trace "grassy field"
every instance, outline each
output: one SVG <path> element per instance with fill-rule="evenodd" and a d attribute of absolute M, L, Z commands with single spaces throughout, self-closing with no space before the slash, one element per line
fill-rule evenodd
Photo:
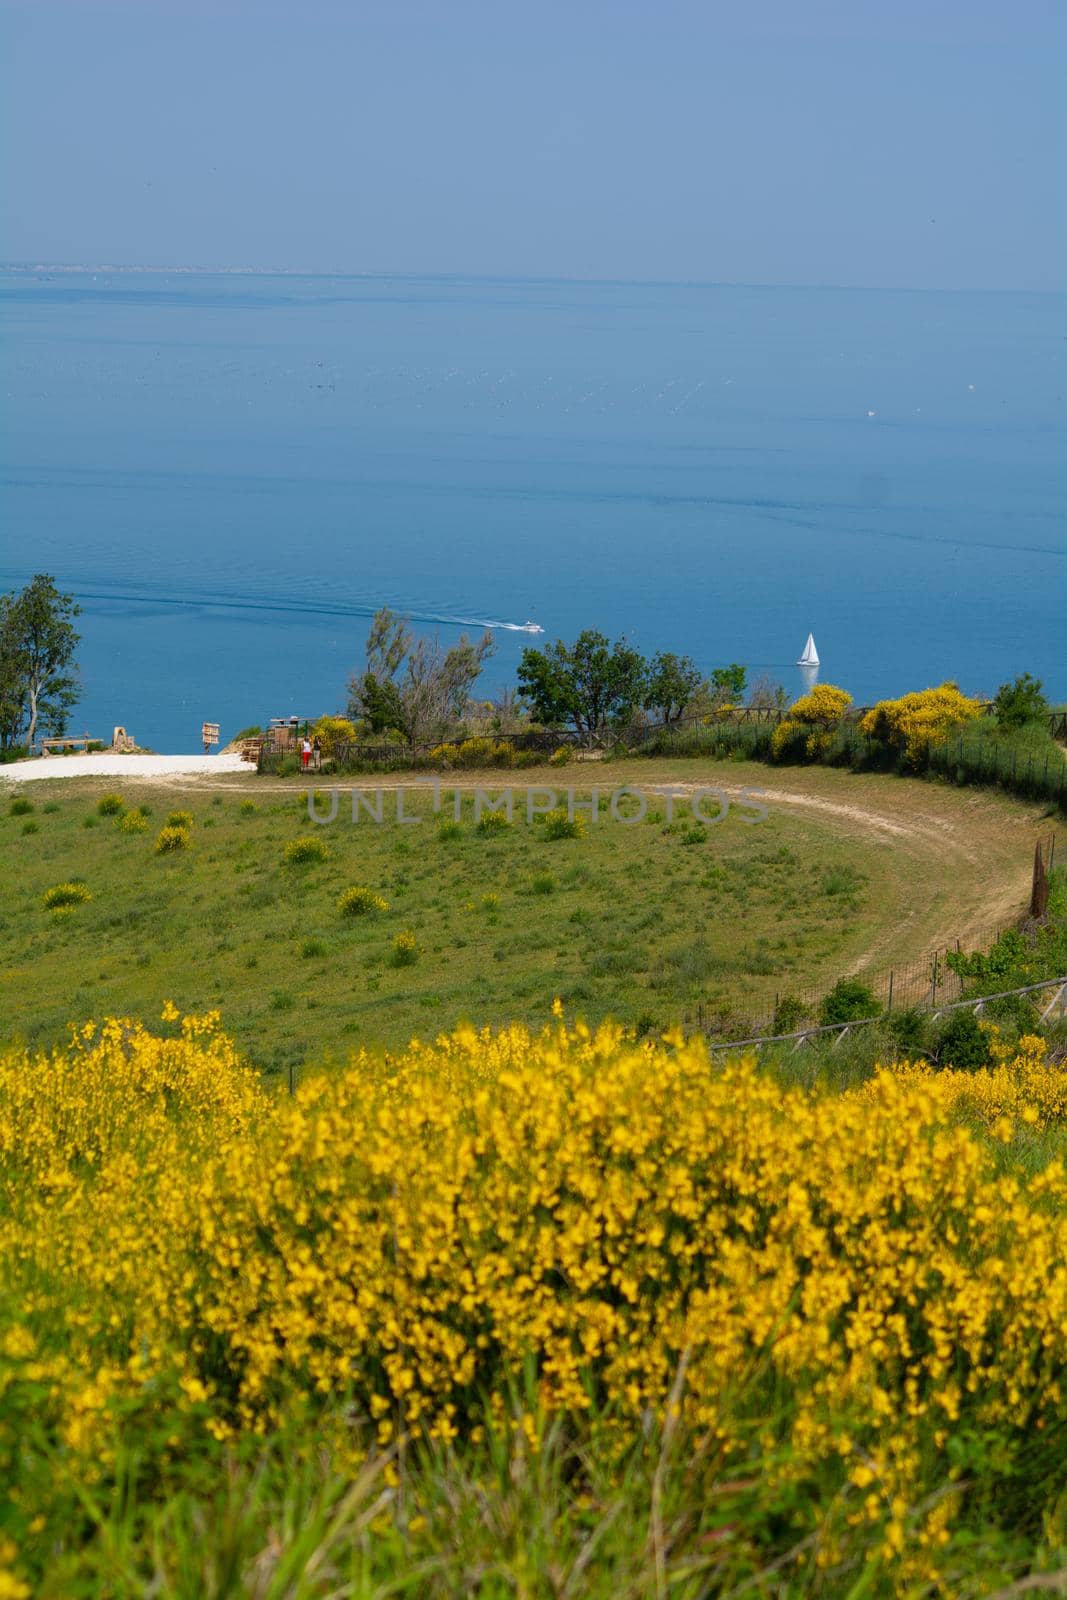
<path fill-rule="evenodd" d="M 768 1010 L 776 992 L 831 983 L 845 971 L 876 972 L 958 935 L 965 941 L 1023 909 L 1039 811 L 1001 797 L 825 768 L 774 772 L 740 763 L 642 761 L 521 774 L 522 783 L 588 791 L 593 776 L 604 793 L 618 785 L 764 789 L 767 819 L 752 826 L 735 805 L 721 826 L 698 826 L 683 796 L 670 823 L 664 798 L 652 799 L 645 820 L 626 826 L 603 817 L 580 838 L 547 839 L 543 822 L 527 823 L 520 798 L 514 826 L 486 835 L 474 826 L 472 786 L 502 787 L 501 773 L 466 778 L 458 827 L 431 815 L 428 796 L 407 789 L 404 804 L 418 825 L 397 822 L 395 786 L 385 791 L 384 822 L 351 824 L 346 795 L 337 822 L 318 828 L 308 822 L 304 782 L 248 778 L 124 786 L 125 806 L 149 811 L 140 832 L 96 808 L 116 781 L 85 779 L 23 786 L 0 803 L 0 836 L 6 864 L 0 894 L 0 996 L 7 1035 L 38 1044 L 64 1037 L 68 1022 L 108 1013 L 155 1017 L 168 999 L 187 1012 L 217 1007 L 241 1047 L 267 1071 L 376 1043 L 394 1046 L 447 1029 L 462 1019 L 542 1022 L 558 995 L 571 1012 L 662 1028 L 703 1006 L 727 1028 Z M 155 854 L 155 838 L 174 808 L 192 813 L 191 846 L 170 856 Z M 45 909 L 45 890 L 71 879 L 84 880 L 92 900 L 60 913 Z M 389 907 L 357 918 L 341 915 L 337 899 L 353 886 L 372 889 Z M 289 865 L 285 846 L 308 834 L 326 843 L 325 861 Z M 414 960 L 402 965 L 393 943 L 406 930 L 415 936 Z"/>

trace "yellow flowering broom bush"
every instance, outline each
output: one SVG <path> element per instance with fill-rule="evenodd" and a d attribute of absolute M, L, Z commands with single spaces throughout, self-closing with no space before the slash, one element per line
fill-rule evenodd
<path fill-rule="evenodd" d="M 88 885 L 80 881 L 69 881 L 49 888 L 43 893 L 43 903 L 46 909 L 56 911 L 69 909 L 88 902 L 93 898 Z"/>
<path fill-rule="evenodd" d="M 860 732 L 877 739 L 904 756 L 911 764 L 918 764 L 933 745 L 941 744 L 954 732 L 982 715 L 982 702 L 964 696 L 955 683 L 947 682 L 938 687 L 910 693 L 896 700 L 884 700 L 875 705 L 860 721 Z"/>
<path fill-rule="evenodd" d="M 799 698 L 789 709 L 788 717 L 775 727 L 771 743 L 771 753 L 776 759 L 794 750 L 802 738 L 804 753 L 809 760 L 817 760 L 830 750 L 834 735 L 852 702 L 852 696 L 846 691 L 829 684 L 818 684 L 807 694 Z"/>
<path fill-rule="evenodd" d="M 975 1451 L 1007 1484 L 1040 1438 L 1063 1457 L 1067 1358 L 1067 1172 L 1058 1160 L 1036 1173 L 1003 1171 L 1005 1121 L 1046 1124 L 1067 1114 L 1067 1071 L 1044 1064 L 1037 1040 L 984 1076 L 896 1068 L 843 1095 L 786 1089 L 748 1060 L 712 1064 L 701 1042 L 639 1042 L 615 1026 L 458 1031 L 393 1058 L 360 1054 L 343 1070 L 313 1075 L 290 1097 L 267 1090 L 210 1017 L 181 1019 L 168 1007 L 168 1036 L 112 1020 L 47 1056 L 14 1049 L 0 1063 L 0 1469 L 11 1470 L 27 1415 L 50 1432 L 87 1480 L 107 1471 L 122 1418 L 164 1417 L 168 1451 L 184 1438 L 233 1439 L 319 1415 L 353 1456 L 411 1432 L 472 1443 L 513 1416 L 514 1393 L 532 1378 L 537 1398 L 522 1422 L 536 1448 L 538 1417 L 595 1415 L 599 1450 L 620 1450 L 666 1410 L 766 1504 L 767 1515 L 790 1488 L 809 1497 L 815 1518 L 878 1524 L 888 1560 L 933 1562 L 966 1495 L 962 1484 L 927 1501 L 932 1461 L 949 1483 Z"/>
<path fill-rule="evenodd" d="M 154 848 L 156 854 L 167 854 L 179 852 L 188 849 L 191 843 L 191 833 L 187 826 L 167 824 L 157 835 Z"/>
<path fill-rule="evenodd" d="M 385 898 L 370 888 L 363 886 L 353 886 L 343 891 L 337 901 L 337 907 L 343 916 L 353 917 L 385 912 L 390 908 Z"/>

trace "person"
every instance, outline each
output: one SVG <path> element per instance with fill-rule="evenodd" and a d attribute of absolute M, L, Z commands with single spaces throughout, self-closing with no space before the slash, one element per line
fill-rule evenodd
<path fill-rule="evenodd" d="M 321 766 L 321 742 L 317 735 L 312 742 L 313 766 L 315 771 L 319 771 Z"/>
<path fill-rule="evenodd" d="M 312 750 L 311 744 L 306 735 L 302 742 L 301 750 L 302 756 L 302 764 L 303 770 L 307 770 L 309 766 Z"/>

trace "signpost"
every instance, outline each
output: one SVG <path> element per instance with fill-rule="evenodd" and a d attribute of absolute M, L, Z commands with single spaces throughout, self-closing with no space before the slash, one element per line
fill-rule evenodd
<path fill-rule="evenodd" d="M 211 747 L 218 744 L 220 728 L 219 724 L 205 721 L 202 725 L 202 740 L 205 754 L 210 753 Z"/>

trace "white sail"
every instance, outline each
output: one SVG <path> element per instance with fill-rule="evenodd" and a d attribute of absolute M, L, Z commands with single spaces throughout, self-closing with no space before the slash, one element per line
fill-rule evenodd
<path fill-rule="evenodd" d="M 813 635 L 809 633 L 803 652 L 798 661 L 798 665 L 807 666 L 819 666 L 819 657 L 815 645 Z"/>

